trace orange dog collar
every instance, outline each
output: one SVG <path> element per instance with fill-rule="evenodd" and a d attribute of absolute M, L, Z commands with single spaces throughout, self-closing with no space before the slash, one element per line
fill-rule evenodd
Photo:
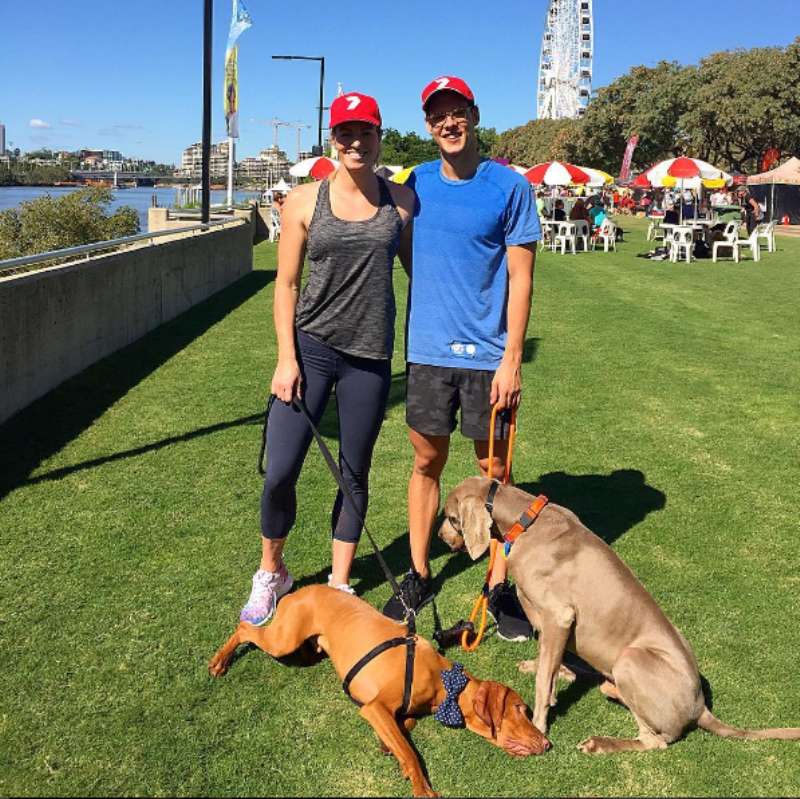
<path fill-rule="evenodd" d="M 515 540 L 531 526 L 543 509 L 549 502 L 548 498 L 543 495 L 539 495 L 528 507 L 510 529 L 503 537 L 505 542 L 504 553 L 507 558 L 511 547 Z"/>

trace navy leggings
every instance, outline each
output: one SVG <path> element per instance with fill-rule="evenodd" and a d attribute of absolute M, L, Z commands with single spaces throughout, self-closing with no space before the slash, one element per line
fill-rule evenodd
<path fill-rule="evenodd" d="M 368 504 L 368 476 L 373 450 L 384 416 L 391 379 L 391 361 L 355 357 L 336 350 L 298 330 L 298 360 L 302 376 L 303 399 L 317 427 L 335 385 L 339 426 L 339 465 L 361 518 L 365 518 Z M 297 509 L 296 484 L 313 435 L 305 418 L 296 408 L 276 399 L 269 414 L 267 430 L 267 466 L 261 502 L 261 528 L 264 538 L 284 539 L 294 523 Z M 335 539 L 352 543 L 359 542 L 362 524 L 338 490 L 332 513 L 332 534 Z"/>

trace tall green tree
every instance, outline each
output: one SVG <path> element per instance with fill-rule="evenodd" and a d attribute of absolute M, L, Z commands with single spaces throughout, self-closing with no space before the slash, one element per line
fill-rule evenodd
<path fill-rule="evenodd" d="M 684 137 L 687 151 L 726 169 L 750 173 L 759 172 L 761 158 L 767 149 L 776 148 L 783 154 L 792 154 L 800 151 L 800 38 L 786 48 L 764 48 L 720 52 L 703 59 L 697 71 L 696 87 L 689 106 L 680 119 L 678 129 Z"/>
<path fill-rule="evenodd" d="M 381 158 L 382 164 L 399 165 L 406 167 L 411 167 L 423 162 L 438 159 L 439 155 L 438 147 L 431 138 L 423 138 L 413 131 L 402 134 L 394 128 L 388 128 L 383 131 Z M 495 129 L 477 126 L 476 131 L 480 156 L 487 157 L 494 154 L 493 150 L 499 137 Z"/>
<path fill-rule="evenodd" d="M 438 158 L 439 154 L 438 147 L 431 139 L 425 139 L 413 132 L 402 134 L 394 128 L 388 128 L 383 131 L 381 158 L 383 164 L 398 165 L 405 167 L 410 167 L 420 163 Z"/>
<path fill-rule="evenodd" d="M 585 165 L 599 168 L 618 175 L 628 139 L 635 134 L 640 138 L 632 162 L 635 169 L 647 167 L 660 160 L 680 154 L 687 144 L 678 122 L 690 106 L 696 78 L 696 68 L 681 66 L 674 62 L 661 62 L 654 67 L 638 66 L 598 91 L 567 147 L 573 159 Z"/>
<path fill-rule="evenodd" d="M 506 131 L 499 135 L 493 148 L 492 155 L 509 159 L 512 163 L 524 166 L 528 166 L 555 159 L 564 159 L 569 149 L 568 143 L 579 125 L 578 120 L 534 120 L 523 125 Z"/>

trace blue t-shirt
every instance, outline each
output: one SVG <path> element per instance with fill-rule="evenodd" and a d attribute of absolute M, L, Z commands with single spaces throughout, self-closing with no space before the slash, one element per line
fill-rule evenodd
<path fill-rule="evenodd" d="M 506 246 L 533 243 L 542 237 L 531 185 L 513 170 L 489 160 L 482 161 L 473 177 L 467 180 L 450 180 L 441 174 L 441 161 L 423 163 L 413 171 L 407 183 L 416 191 L 418 199 L 413 227 L 413 260 L 407 340 L 407 361 L 420 364 L 487 370 L 497 369 L 503 357 L 507 333 L 506 313 L 508 282 Z"/>

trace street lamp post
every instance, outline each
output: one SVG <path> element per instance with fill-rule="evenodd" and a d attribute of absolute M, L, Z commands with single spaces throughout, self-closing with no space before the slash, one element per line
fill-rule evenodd
<path fill-rule="evenodd" d="M 322 128 L 324 104 L 324 81 L 325 61 L 325 57 L 315 57 L 292 55 L 272 55 L 273 60 L 296 60 L 319 61 L 320 65 L 319 100 L 318 111 L 318 143 L 316 148 L 312 148 L 313 154 L 320 156 L 323 154 L 322 145 Z"/>
<path fill-rule="evenodd" d="M 210 216 L 210 162 L 211 130 L 211 77 L 213 0 L 204 0 L 204 17 L 203 94 L 202 153 L 201 182 L 201 223 L 208 223 Z"/>

